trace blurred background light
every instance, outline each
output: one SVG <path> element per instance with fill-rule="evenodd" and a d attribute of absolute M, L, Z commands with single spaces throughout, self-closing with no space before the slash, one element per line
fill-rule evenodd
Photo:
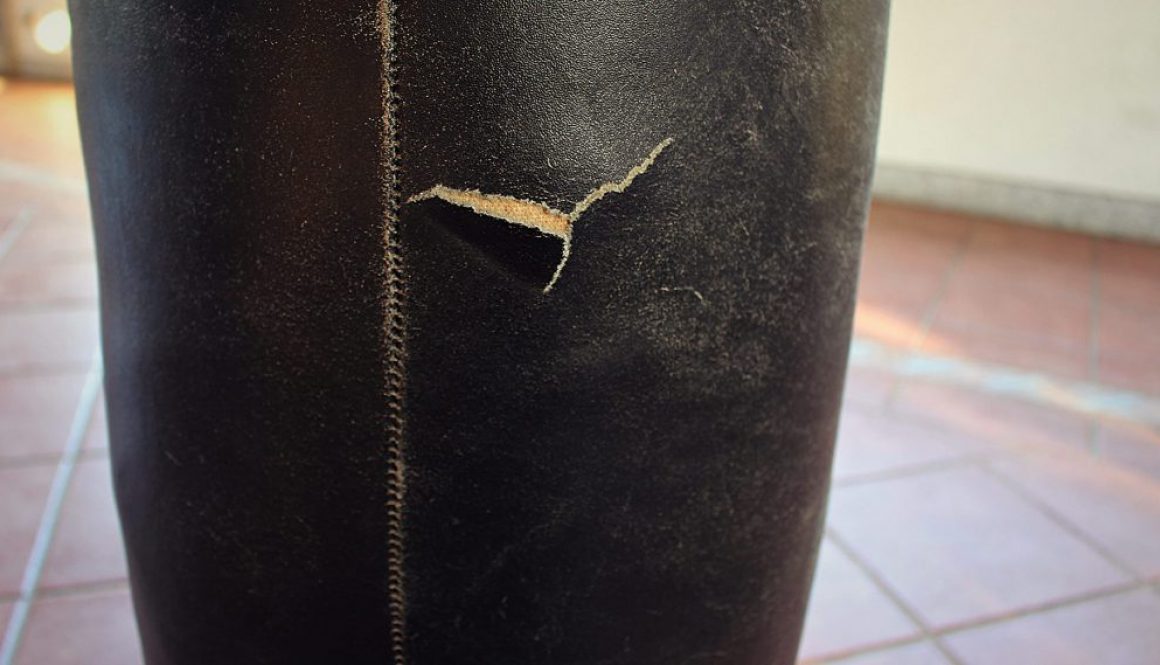
<path fill-rule="evenodd" d="M 50 54 L 62 54 L 69 48 L 71 37 L 71 25 L 68 13 L 65 9 L 56 9 L 41 15 L 35 22 L 33 32 L 35 44 L 43 51 Z"/>
<path fill-rule="evenodd" d="M 67 80 L 71 78 L 71 49 L 72 29 L 70 17 L 65 0 L 0 0 L 0 75 L 28 79 Z"/>

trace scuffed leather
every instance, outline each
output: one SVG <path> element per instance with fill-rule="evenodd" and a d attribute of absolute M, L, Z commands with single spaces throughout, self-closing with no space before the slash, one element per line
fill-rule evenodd
<path fill-rule="evenodd" d="M 845 358 L 876 124 L 886 2 L 581 2 L 399 3 L 400 178 L 407 196 L 437 184 L 542 201 L 565 211 L 600 182 L 618 179 L 663 138 L 674 142 L 624 193 L 603 198 L 576 223 L 570 261 L 550 295 L 491 257 L 457 227 L 503 225 L 435 200 L 404 207 L 401 229 L 408 284 L 408 556 L 410 651 L 414 663 L 674 664 L 764 665 L 793 662 L 819 534 Z"/>
<path fill-rule="evenodd" d="M 390 663 L 387 551 L 387 438 L 383 412 L 383 226 L 396 211 L 404 284 L 406 665 L 551 665 L 792 664 L 820 533 L 845 362 L 877 121 L 887 2 L 832 0 L 395 2 L 393 67 L 384 67 L 373 1 L 250 3 L 196 0 L 161 2 L 74 2 L 78 94 L 100 256 L 108 397 L 115 472 L 139 620 L 149 663 Z M 559 256 L 559 241 L 437 199 L 390 206 L 383 193 L 381 75 L 391 70 L 401 202 L 438 184 L 541 202 L 565 212 L 600 183 L 619 180 L 664 138 L 673 142 L 630 186 L 595 203 L 574 225 L 570 258 L 552 292 L 541 292 Z"/>

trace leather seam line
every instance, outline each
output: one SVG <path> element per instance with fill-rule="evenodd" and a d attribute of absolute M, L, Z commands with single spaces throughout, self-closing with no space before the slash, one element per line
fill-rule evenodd
<path fill-rule="evenodd" d="M 383 231 L 383 303 L 385 423 L 387 466 L 387 573 L 389 635 L 392 665 L 406 665 L 406 623 L 405 544 L 406 471 L 404 442 L 405 426 L 404 412 L 406 347 L 403 315 L 404 293 L 402 262 L 398 235 L 400 200 L 397 120 L 399 104 L 396 76 L 397 52 L 394 32 L 397 16 L 396 0 L 378 0 L 379 28 L 382 53 L 382 166 L 383 172 L 382 193 L 384 208 Z"/>

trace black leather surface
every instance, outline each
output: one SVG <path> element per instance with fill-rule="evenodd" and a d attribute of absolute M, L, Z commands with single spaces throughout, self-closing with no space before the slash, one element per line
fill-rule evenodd
<path fill-rule="evenodd" d="M 539 200 L 565 211 L 601 182 L 618 179 L 664 138 L 674 142 L 624 193 L 603 198 L 576 223 L 571 258 L 548 296 L 444 222 L 461 211 L 440 200 L 405 205 L 401 225 L 408 286 L 409 622 L 414 663 L 721 664 L 762 665 L 793 662 L 820 527 L 846 349 L 876 117 L 885 2 L 573 2 L 543 3 L 401 3 L 398 17 L 401 179 L 407 196 L 437 184 Z M 479 225 L 505 225 L 480 216 Z"/>
<path fill-rule="evenodd" d="M 385 439 L 382 418 L 382 208 L 378 136 L 381 132 L 380 47 L 370 2 L 249 3 L 197 0 L 154 2 L 86 1 L 73 3 L 77 90 L 98 247 L 108 410 L 114 470 L 140 627 L 149 664 L 389 663 L 387 615 Z"/>
<path fill-rule="evenodd" d="M 620 180 L 665 138 L 673 141 L 626 189 L 598 201 L 574 223 L 570 257 L 551 293 L 542 293 L 559 257 L 560 241 L 434 198 L 398 208 L 406 337 L 406 660 L 407 664 L 792 664 L 821 524 L 847 346 L 878 109 L 887 0 L 401 2 L 393 25 L 398 176 L 403 200 L 437 185 L 538 201 L 565 212 L 601 183 Z M 383 408 L 383 227 L 381 53 L 374 1 L 290 2 L 256 8 L 231 2 L 182 0 L 174 3 L 75 2 L 78 95 L 99 245 L 112 445 L 138 612 L 150 663 L 389 663 L 387 439 Z"/>

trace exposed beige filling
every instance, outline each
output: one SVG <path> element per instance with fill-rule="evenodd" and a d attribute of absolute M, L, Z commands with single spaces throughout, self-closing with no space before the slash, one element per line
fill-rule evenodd
<path fill-rule="evenodd" d="M 468 208 L 477 213 L 499 219 L 510 223 L 535 229 L 563 240 L 570 237 L 572 220 L 569 215 L 538 202 L 521 199 L 505 195 L 486 194 L 476 190 L 459 190 L 440 185 L 436 186 L 408 199 L 407 203 L 436 198 L 463 207 Z"/>
<path fill-rule="evenodd" d="M 561 259 L 543 293 L 548 293 L 556 283 L 570 254 L 573 225 L 585 211 L 606 195 L 624 192 L 638 176 L 648 170 L 663 151 L 674 141 L 670 137 L 662 141 L 637 165 L 630 169 L 622 180 L 600 184 L 574 206 L 570 213 L 565 213 L 539 202 L 498 194 L 487 194 L 474 189 L 455 189 L 439 184 L 407 199 L 406 204 L 436 198 L 509 223 L 530 228 L 560 239 L 563 244 Z"/>

